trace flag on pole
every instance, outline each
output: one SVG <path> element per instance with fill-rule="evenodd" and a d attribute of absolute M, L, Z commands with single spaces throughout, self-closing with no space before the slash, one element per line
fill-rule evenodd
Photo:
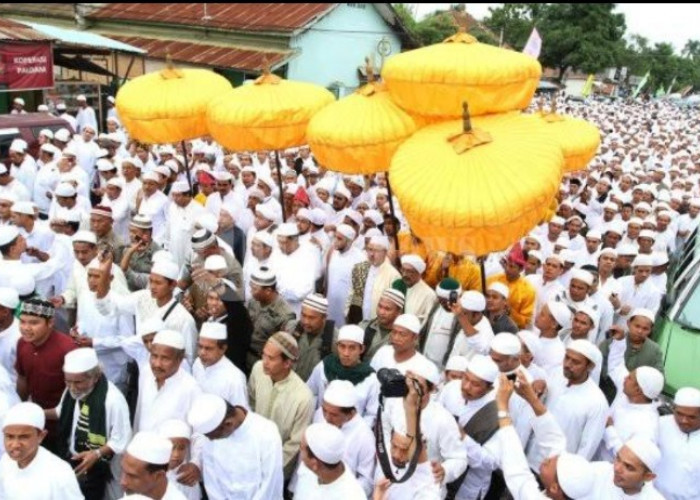
<path fill-rule="evenodd" d="M 542 40 L 536 28 L 533 28 L 531 33 L 523 50 L 523 53 L 527 54 L 537 59 L 540 55 L 542 44 Z"/>
<path fill-rule="evenodd" d="M 581 92 L 582 97 L 588 97 L 592 91 L 594 82 L 594 74 L 590 74 Z"/>
<path fill-rule="evenodd" d="M 650 72 L 648 71 L 639 83 L 635 89 L 632 95 L 632 98 L 636 98 L 642 89 L 646 84 L 650 76 Z"/>
<path fill-rule="evenodd" d="M 676 81 L 676 77 L 674 77 L 671 83 L 666 91 L 666 95 L 667 95 L 671 94 L 673 86 L 675 85 Z"/>

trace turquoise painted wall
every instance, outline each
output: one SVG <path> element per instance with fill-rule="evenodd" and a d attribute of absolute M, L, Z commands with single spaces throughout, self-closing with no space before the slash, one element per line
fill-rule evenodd
<path fill-rule="evenodd" d="M 341 91 L 341 96 L 359 86 L 357 67 L 364 64 L 364 58 L 373 53 L 376 68 L 380 66 L 382 58 L 378 51 L 378 44 L 385 38 L 390 42 L 392 55 L 401 51 L 401 41 L 370 3 L 365 4 L 341 4 L 317 23 L 313 25 L 311 29 L 292 39 L 291 48 L 301 52 L 288 63 L 287 78 L 293 80 L 308 81 L 327 87 L 334 82 L 341 82 L 347 89 Z"/>

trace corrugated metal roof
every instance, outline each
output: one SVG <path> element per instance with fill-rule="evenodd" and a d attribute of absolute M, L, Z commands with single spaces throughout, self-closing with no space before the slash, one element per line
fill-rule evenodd
<path fill-rule="evenodd" d="M 141 54 L 145 52 L 144 50 L 91 32 L 66 29 L 48 25 L 24 21 L 22 22 L 37 31 L 61 42 L 74 45 L 79 45 L 87 47 L 92 47 Z"/>
<path fill-rule="evenodd" d="M 0 40 L 11 41 L 44 41 L 53 40 L 54 38 L 43 33 L 37 31 L 27 25 L 4 18 L 0 18 Z"/>
<path fill-rule="evenodd" d="M 304 27 L 340 4 L 326 3 L 192 3 L 187 4 L 167 3 L 111 3 L 88 15 L 89 19 L 112 19 L 175 24 L 200 26 L 243 31 L 270 31 L 291 32 Z"/>
<path fill-rule="evenodd" d="M 165 58 L 168 53 L 174 61 L 225 68 L 233 68 L 252 71 L 261 71 L 265 59 L 273 69 L 292 55 L 292 51 L 266 51 L 244 48 L 195 43 L 196 42 L 168 40 L 140 37 L 111 36 L 112 38 L 143 49 L 152 58 Z"/>

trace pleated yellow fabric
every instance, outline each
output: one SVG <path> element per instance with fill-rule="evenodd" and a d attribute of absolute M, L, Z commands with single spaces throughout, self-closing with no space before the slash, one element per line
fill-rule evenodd
<path fill-rule="evenodd" d="M 170 143 L 204 136 L 209 134 L 206 122 L 206 110 L 211 99 L 231 90 L 231 84 L 227 79 L 209 70 L 197 69 L 176 69 L 168 68 L 161 71 L 147 74 L 133 79 L 124 85 L 117 94 L 115 103 L 120 119 L 131 137 L 145 143 Z"/>
<path fill-rule="evenodd" d="M 514 112 L 471 119 L 473 128 L 490 135 L 492 141 L 476 146 L 458 155 L 449 139 L 462 132 L 462 121 L 453 121 L 427 127 L 417 132 L 400 147 L 394 155 L 389 173 L 393 189 L 400 201 L 401 207 L 413 231 L 431 248 L 440 248 L 459 254 L 467 252 L 478 256 L 505 249 L 533 228 L 546 214 L 550 203 L 557 191 L 562 174 L 563 156 L 559 146 L 543 133 L 543 128 L 531 118 Z"/>
<path fill-rule="evenodd" d="M 266 74 L 259 78 L 255 83 L 239 87 L 228 92 L 210 103 L 207 115 L 208 126 L 212 136 L 219 143 L 232 150 L 258 150 L 279 149 L 306 144 L 306 132 L 309 121 L 314 114 L 334 101 L 333 94 L 322 87 L 309 83 L 283 80 L 274 75 Z"/>
<path fill-rule="evenodd" d="M 543 126 L 548 137 L 560 145 L 565 161 L 564 167 L 565 173 L 585 169 L 596 153 L 600 143 L 600 132 L 596 126 L 585 120 L 564 115 L 536 113 L 535 115 Z"/>
<path fill-rule="evenodd" d="M 398 107 L 391 99 L 384 86 L 378 83 L 370 83 L 351 95 L 341 99 L 325 108 L 313 117 L 308 127 L 307 138 L 317 160 L 328 169 L 349 174 L 369 174 L 388 170 L 393 155 L 402 142 L 415 132 L 416 126 L 410 116 Z"/>
<path fill-rule="evenodd" d="M 424 123 L 434 119 L 455 119 L 460 117 L 461 103 L 465 100 L 469 102 L 471 116 L 526 109 L 537 87 L 541 73 L 541 67 L 538 61 L 530 56 L 514 51 L 480 43 L 466 33 L 459 33 L 441 43 L 398 54 L 386 60 L 382 72 L 382 76 L 395 102 L 410 113 L 426 117 Z"/>

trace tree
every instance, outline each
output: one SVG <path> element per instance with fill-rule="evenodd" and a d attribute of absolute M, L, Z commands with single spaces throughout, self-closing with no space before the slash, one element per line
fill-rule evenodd
<path fill-rule="evenodd" d="M 626 27 L 624 14 L 613 12 L 616 4 L 605 3 L 601 4 L 507 4 L 502 7 L 489 9 L 491 14 L 484 22 L 488 27 L 497 32 L 503 30 L 505 41 L 515 49 L 522 49 L 533 27 L 537 27 L 543 41 L 540 59 L 542 65 L 560 70 L 557 78 L 561 81 L 568 69 L 573 68 L 589 73 L 594 73 L 609 67 L 614 67 L 622 55 L 625 47 L 622 39 Z"/>

